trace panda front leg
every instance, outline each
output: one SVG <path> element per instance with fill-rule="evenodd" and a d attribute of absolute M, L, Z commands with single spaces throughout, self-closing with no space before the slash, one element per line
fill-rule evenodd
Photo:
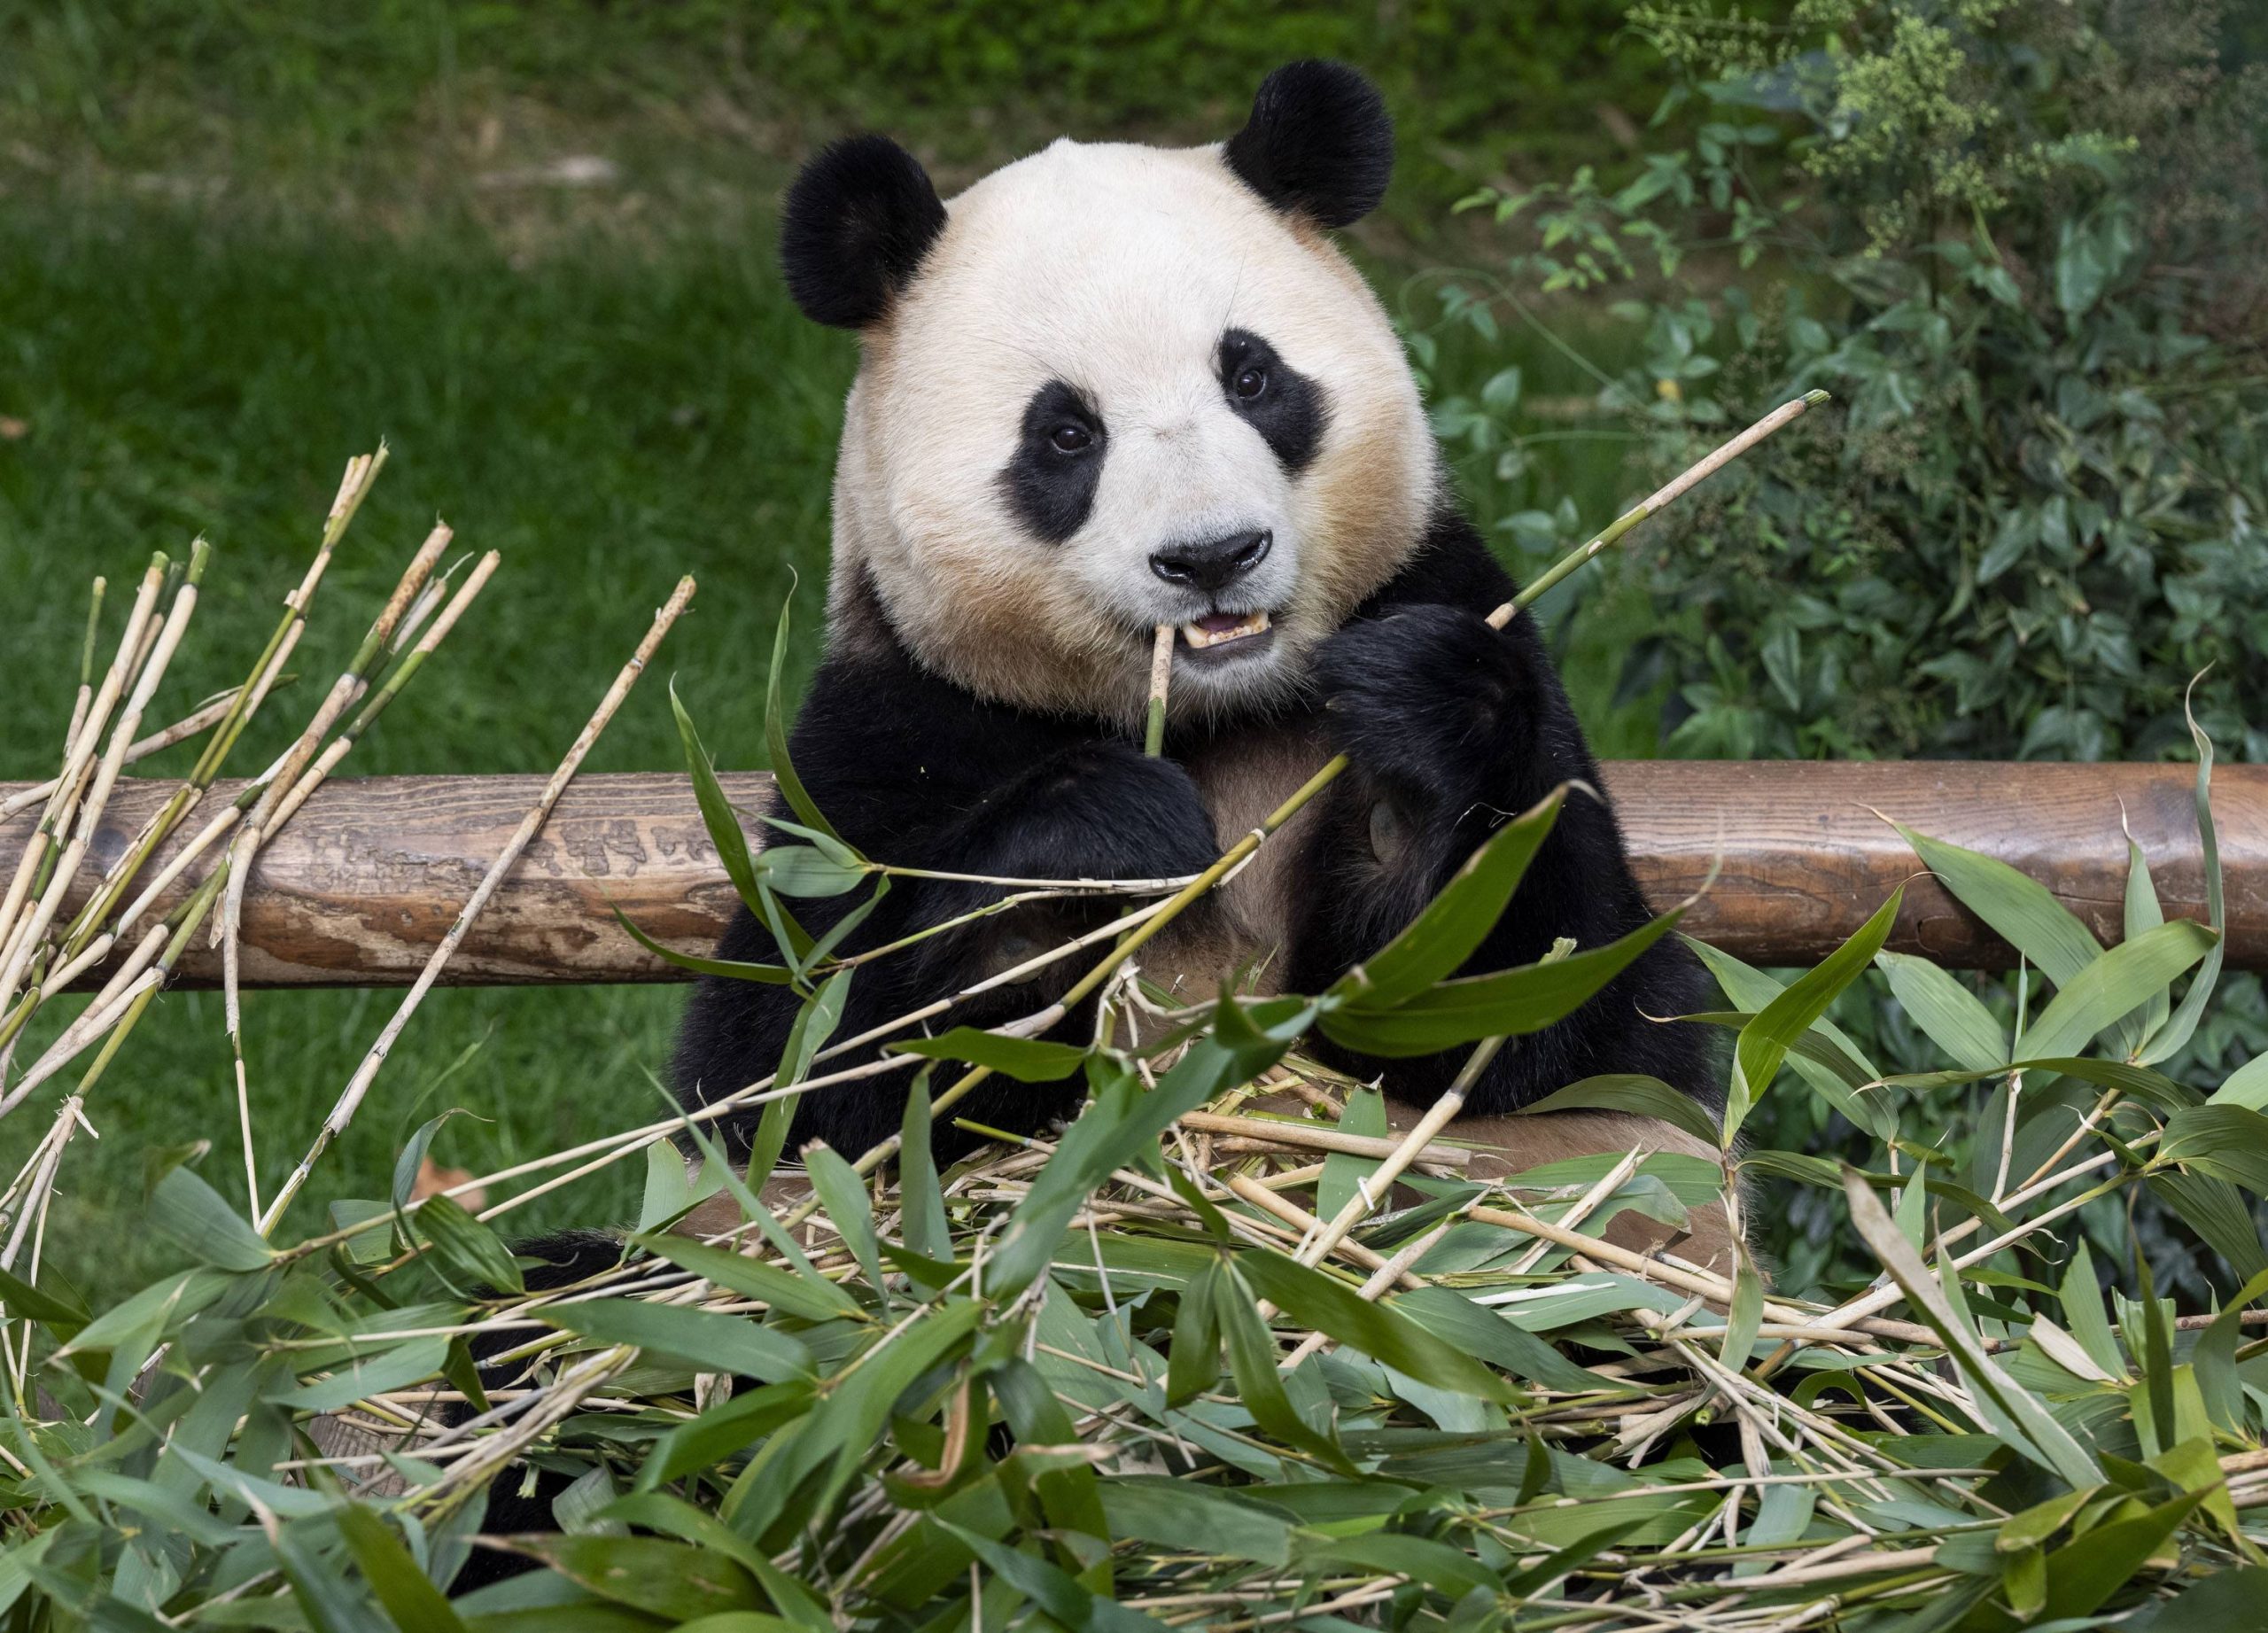
<path fill-rule="evenodd" d="M 1195 786 L 1177 763 L 1146 757 L 1124 741 L 1099 739 L 1060 750 L 994 783 L 891 849 L 875 848 L 876 859 L 985 879 L 1149 879 L 1194 874 L 1215 859 L 1214 833 Z M 1014 968 L 1122 914 L 1130 904 L 1121 895 L 1060 898 L 984 914 L 1013 888 L 956 878 L 900 877 L 879 907 L 839 951 L 847 955 L 919 937 L 910 947 L 858 966 L 835 1037 L 855 1038 Z M 687 1011 L 673 1069 L 680 1096 L 693 1104 L 731 1093 L 777 1069 L 799 1003 L 786 988 L 704 977 Z M 817 1139 L 855 1156 L 898 1130 L 907 1091 L 905 1075 L 893 1074 L 817 1088 L 800 1099 L 790 1138 L 795 1147 Z M 997 1027 L 1045 1009 L 1083 973 L 1089 960 L 1073 957 L 959 1002 L 928 1025 Z M 1013 1131 L 1034 1131 L 1067 1109 L 1076 1088 L 994 1079 L 959 1104 L 959 1116 Z M 726 959 L 770 960 L 779 953 L 755 917 L 742 914 L 718 951 Z M 819 934 L 858 898 L 812 904 L 807 927 Z M 1091 1004 L 1062 1019 L 1049 1035 L 1076 1038 L 1092 1023 Z M 948 1127 L 938 1130 L 936 1150 L 948 1156 L 976 1142 Z M 753 1128 L 753 1117 L 734 1120 L 739 1145 Z"/>
<path fill-rule="evenodd" d="M 1301 990 L 1316 990 L 1400 932 L 1495 829 L 1565 782 L 1588 785 L 1573 790 L 1505 912 L 1465 967 L 1468 974 L 1535 961 L 1564 937 L 1583 949 L 1605 945 L 1649 919 L 1582 733 L 1532 622 L 1524 611 L 1503 632 L 1464 607 L 1415 603 L 1348 625 L 1319 649 L 1316 670 L 1330 739 L 1351 760 L 1311 841 L 1310 861 L 1321 882 L 1295 934 L 1295 968 Z M 1705 1006 L 1705 976 L 1688 950 L 1660 941 L 1573 1015 L 1501 1050 L 1466 1097 L 1470 1115 L 1505 1114 L 1588 1075 L 1631 1072 L 1659 1077 L 1708 1103 L 1718 1098 L 1703 1029 L 1649 1018 L 1691 1013 Z M 1356 1064 L 1384 1074 L 1389 1093 L 1404 1100 L 1429 1101 L 1449 1085 L 1464 1061 L 1463 1050 L 1420 1059 Z"/>

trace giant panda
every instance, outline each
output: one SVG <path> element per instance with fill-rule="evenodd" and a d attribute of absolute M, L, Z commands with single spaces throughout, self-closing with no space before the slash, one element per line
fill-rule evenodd
<path fill-rule="evenodd" d="M 1269 75 L 1242 129 L 1223 143 L 1184 149 L 1061 140 L 944 200 L 910 153 L 877 135 L 842 141 L 810 160 L 786 197 L 781 245 L 788 288 L 804 315 L 859 337 L 835 478 L 826 652 L 791 734 L 792 761 L 821 811 L 868 856 L 939 873 L 1023 878 L 1162 878 L 1200 870 L 1337 750 L 1352 768 L 1143 963 L 1150 978 L 1203 999 L 1232 968 L 1280 990 L 1317 991 L 1402 929 L 1496 826 L 1563 782 L 1581 783 L 1471 968 L 1531 962 L 1564 937 L 1595 947 L 1648 919 L 1592 755 L 1531 617 L 1497 631 L 1483 620 L 1515 587 L 1455 500 L 1405 353 L 1374 293 L 1331 237 L 1379 204 L 1393 167 L 1392 124 L 1377 89 L 1348 66 L 1308 60 Z M 1712 1104 L 1720 1095 L 1700 1025 L 1664 1022 L 1704 1007 L 1705 976 L 1689 951 L 1664 939 L 1571 1016 L 1501 1051 L 1472 1090 L 1457 1135 L 1490 1144 L 1508 1168 L 1635 1144 L 1716 1155 L 1664 1124 L 1590 1113 L 1508 1120 L 1514 1109 L 1592 1074 L 1644 1073 Z M 992 916 L 860 968 L 835 1035 L 860 1035 L 1076 929 L 1055 906 Z M 689 1106 L 738 1090 L 776 1069 L 797 1007 L 785 989 L 705 976 L 691 996 L 673 1057 L 675 1086 Z M 812 1092 L 796 1103 L 792 1139 L 860 1154 L 899 1128 L 905 1079 L 890 1076 Z M 844 945 L 874 947 L 969 912 L 989 887 L 904 877 Z M 962 1106 L 975 1122 L 1025 1131 L 1076 1111 L 1075 1090 L 993 1079 Z M 1425 1060 L 1335 1062 L 1382 1084 L 1404 1125 L 1449 1083 L 1464 1052 Z M 1140 743 L 1154 629 L 1176 625 L 1165 755 L 1146 758 Z M 951 1019 L 995 1025 L 1041 1008 L 1088 960 L 1073 959 L 1053 983 L 998 989 Z M 770 933 L 745 911 L 722 937 L 722 959 L 775 960 Z M 801 905 L 817 932 L 857 898 Z"/>

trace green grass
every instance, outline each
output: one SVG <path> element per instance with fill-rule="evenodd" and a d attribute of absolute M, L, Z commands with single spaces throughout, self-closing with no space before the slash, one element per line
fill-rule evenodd
<path fill-rule="evenodd" d="M 855 346 L 795 314 L 774 274 L 769 208 L 794 144 L 737 141 L 650 95 L 505 102 L 495 163 L 602 151 L 622 167 L 615 185 L 588 190 L 465 186 L 461 133 L 482 128 L 485 106 L 468 91 L 423 145 L 370 147 L 433 99 L 389 78 L 310 125 L 306 152 L 285 152 L 276 109 L 309 105 L 306 82 L 267 86 L 234 57 L 202 103 L 187 79 L 143 103 L 102 103 L 85 89 L 116 41 L 71 58 L 60 32 L 17 31 L 41 49 L 0 123 L 19 146 L 0 155 L 0 412 L 26 428 L 0 445 L 0 582 L 8 585 L 0 779 L 49 775 L 72 693 L 89 577 L 129 584 L 154 548 L 178 551 L 200 533 L 216 548 L 198 623 L 156 709 L 167 719 L 245 671 L 305 562 L 344 460 L 386 438 L 394 455 L 333 568 L 293 668 L 307 680 L 271 704 L 231 769 L 261 765 L 299 726 L 437 512 L 467 550 L 500 549 L 504 568 L 458 632 L 346 765 L 355 774 L 548 770 L 681 572 L 701 578 L 702 596 L 589 763 L 596 771 L 678 765 L 662 680 L 673 673 L 722 763 L 760 764 L 761 690 L 772 625 L 794 573 L 804 583 L 791 683 L 799 688 L 817 655 L 833 452 Z M 445 1106 L 463 1106 L 433 1147 L 442 1163 L 485 1170 L 647 1117 L 681 995 L 677 989 L 438 991 L 425 1005 L 295 1216 L 310 1226 L 330 1198 L 382 1195 L 401 1136 Z M 167 1265 L 167 1249 L 114 1230 L 137 1207 L 146 1153 L 199 1138 L 215 1142 L 202 1170 L 230 1197 L 242 1197 L 230 1073 L 217 995 L 175 992 L 158 1004 L 88 1105 L 99 1141 L 80 1140 L 66 1164 L 48 1259 L 101 1298 L 145 1283 Z M 390 993 L 250 993 L 245 1037 L 266 1185 L 298 1157 L 394 1002 Z M 1585 617 L 1566 666 L 1606 753 L 1646 750 L 1644 710 L 1607 711 L 1619 618 Z M 1619 505 L 1618 445 L 1592 444 L 1554 460 L 1547 480 L 1602 521 Z M 516 1215 L 526 1227 L 615 1219 L 635 1206 L 628 1166 Z M 1538 391 L 1570 390 L 1542 348 L 1516 338 L 1502 354 L 1451 356 L 1446 372 L 1523 364 Z M 44 1094 L 0 1125 L 0 1160 L 12 1169 L 50 1116 Z M 174 165 L 159 185 L 133 177 L 171 151 L 218 157 Z M 434 1081 L 476 1039 L 478 1054 L 437 1093 Z M 62 167 L 23 159 L 32 148 L 81 156 Z"/>

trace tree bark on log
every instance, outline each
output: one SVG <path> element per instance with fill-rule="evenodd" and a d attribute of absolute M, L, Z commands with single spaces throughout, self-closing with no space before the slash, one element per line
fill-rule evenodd
<path fill-rule="evenodd" d="M 1908 891 L 1891 945 L 1961 968 L 2012 968 L 2014 953 L 1931 880 L 1887 819 L 1999 858 L 2044 883 L 2108 945 L 2119 937 L 2126 866 L 2122 808 L 2171 916 L 2207 917 L 2190 767 L 2169 764 L 1617 762 L 1604 767 L 1640 882 L 1657 907 L 1673 904 L 1715 876 L 1683 928 L 1756 965 L 1806 965 L 1832 951 L 1903 881 Z M 409 983 L 540 789 L 540 776 L 378 777 L 330 782 L 262 850 L 244 903 L 244 980 L 253 986 L 393 985 Z M 570 789 L 441 977 L 450 984 L 623 983 L 680 978 L 619 928 L 615 907 L 669 947 L 705 953 L 735 904 L 682 774 L 584 775 Z M 2268 968 L 2268 766 L 2225 766 L 2215 771 L 2214 802 L 2227 902 L 2230 965 Z M 85 864 L 83 890 L 175 785 L 167 780 L 122 781 Z M 0 826 L 0 877 L 13 865 L 32 829 L 30 812 Z M 221 959 L 200 940 L 184 956 L 183 984 L 217 982 Z M 728 797 L 752 812 L 769 791 L 762 773 L 725 776 Z M 221 783 L 183 828 L 194 831 L 242 785 Z"/>

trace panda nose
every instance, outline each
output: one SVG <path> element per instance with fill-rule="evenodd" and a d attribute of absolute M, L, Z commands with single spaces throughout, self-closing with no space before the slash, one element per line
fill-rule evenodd
<path fill-rule="evenodd" d="M 1153 554 L 1149 561 L 1154 573 L 1166 582 L 1191 587 L 1208 593 L 1220 591 L 1257 567 L 1266 557 L 1272 545 L 1272 531 L 1255 529 L 1209 540 L 1174 545 Z"/>

